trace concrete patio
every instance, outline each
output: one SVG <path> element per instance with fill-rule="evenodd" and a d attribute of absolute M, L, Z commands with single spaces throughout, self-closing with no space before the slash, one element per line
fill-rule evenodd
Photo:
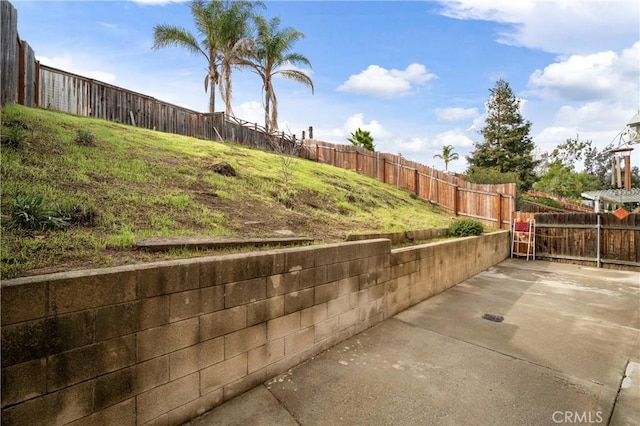
<path fill-rule="evenodd" d="M 640 425 L 640 275 L 636 272 L 617 271 L 546 262 L 509 259 L 444 292 L 421 303 L 346 341 L 192 421 L 190 425 L 283 425 L 382 424 L 405 425 L 518 425 L 589 424 Z M 485 314 L 504 318 L 501 323 L 482 318 Z"/>

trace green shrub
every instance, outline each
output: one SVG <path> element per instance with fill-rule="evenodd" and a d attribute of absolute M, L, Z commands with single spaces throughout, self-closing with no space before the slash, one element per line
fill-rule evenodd
<path fill-rule="evenodd" d="M 482 234 L 484 229 L 483 224 L 476 220 L 464 218 L 460 219 L 457 219 L 450 224 L 448 228 L 448 236 L 455 237 L 459 237 L 476 236 Z"/>
<path fill-rule="evenodd" d="M 88 130 L 82 129 L 78 129 L 76 132 L 76 136 L 75 141 L 78 145 L 85 146 L 90 146 L 92 147 L 96 145 L 96 137 L 94 133 Z"/>
<path fill-rule="evenodd" d="M 5 124 L 5 126 L 2 130 L 1 140 L 2 144 L 9 147 L 14 149 L 18 149 L 22 148 L 25 140 L 27 136 L 27 132 L 25 127 L 22 123 L 18 122 L 10 122 L 12 123 Z"/>

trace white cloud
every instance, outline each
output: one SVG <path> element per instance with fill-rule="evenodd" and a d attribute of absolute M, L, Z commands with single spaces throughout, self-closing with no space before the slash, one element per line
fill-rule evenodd
<path fill-rule="evenodd" d="M 69 54 L 63 54 L 65 55 L 55 57 L 37 56 L 37 59 L 43 64 L 85 77 L 112 84 L 116 81 L 116 76 L 113 74 L 106 71 L 89 68 L 83 64 L 92 63 L 92 61 L 79 60 Z"/>
<path fill-rule="evenodd" d="M 624 50 L 619 54 L 612 51 L 607 51 L 586 55 L 574 55 L 565 60 L 548 65 L 544 70 L 537 70 L 530 76 L 528 85 L 535 93 L 544 98 L 556 98 L 580 101 L 589 101 L 599 99 L 621 100 L 635 94 L 633 101 L 637 103 L 637 95 L 640 89 L 639 81 L 637 77 L 640 73 L 640 42 L 636 42 L 632 47 Z"/>
<path fill-rule="evenodd" d="M 400 70 L 394 69 L 388 70 L 377 65 L 371 65 L 365 70 L 358 74 L 351 75 L 348 80 L 339 86 L 337 90 L 341 91 L 385 97 L 403 96 L 412 93 L 417 85 L 421 85 L 436 77 L 436 75 L 428 72 L 425 66 L 421 64 L 413 63 L 408 66 L 405 70 Z"/>
<path fill-rule="evenodd" d="M 368 123 L 365 122 L 363 113 L 357 113 L 347 118 L 341 128 L 335 128 L 330 131 L 330 135 L 337 138 L 346 140 L 350 136 L 352 132 L 355 132 L 358 128 L 369 131 L 374 139 L 374 144 L 378 138 L 379 139 L 390 138 L 390 134 L 378 120 L 372 120 Z"/>
<path fill-rule="evenodd" d="M 601 102 L 590 102 L 578 107 L 569 106 L 567 105 L 560 107 L 553 120 L 552 124 L 542 129 L 533 136 L 537 146 L 543 151 L 548 152 L 567 139 L 579 135 L 581 140 L 591 140 L 594 146 L 601 149 L 613 141 L 618 133 L 623 130 L 626 124 L 633 114 L 626 108 Z"/>
<path fill-rule="evenodd" d="M 453 129 L 437 134 L 434 139 L 434 146 L 441 147 L 447 145 L 451 145 L 455 147 L 464 147 L 464 148 L 473 146 L 473 141 L 467 136 L 463 130 L 459 129 Z"/>
<path fill-rule="evenodd" d="M 95 21 L 98 25 L 111 30 L 118 29 L 118 25 L 116 24 L 99 21 Z"/>
<path fill-rule="evenodd" d="M 587 0 L 542 1 L 537 0 L 443 0 L 443 15 L 457 19 L 492 21 L 509 25 L 509 29 L 498 36 L 498 42 L 510 45 L 541 49 L 549 52 L 563 54 L 585 54 L 614 47 L 620 49 L 629 42 L 638 38 L 638 16 L 640 12 L 640 3 L 634 0 L 595 1 Z"/>
<path fill-rule="evenodd" d="M 431 142 L 428 138 L 424 137 L 412 137 L 410 138 L 403 138 L 394 140 L 392 146 L 393 144 L 392 152 L 407 153 L 419 153 L 424 152 L 431 146 Z"/>
<path fill-rule="evenodd" d="M 581 123 L 590 128 L 612 128 L 617 129 L 616 132 L 621 130 L 633 114 L 626 108 L 603 102 L 592 102 L 581 105 L 580 107 L 564 106 L 559 109 L 556 115 L 555 122 L 564 125 L 570 125 L 574 126 Z"/>
<path fill-rule="evenodd" d="M 478 116 L 478 112 L 477 108 L 468 108 L 453 107 L 449 108 L 436 108 L 436 114 L 438 121 L 459 121 L 476 118 Z"/>
<path fill-rule="evenodd" d="M 250 102 L 245 102 L 237 106 L 234 105 L 233 108 L 235 115 L 243 120 L 250 122 L 258 123 L 260 125 L 264 125 L 264 110 L 263 106 L 260 102 L 252 101 L 248 101 Z"/>

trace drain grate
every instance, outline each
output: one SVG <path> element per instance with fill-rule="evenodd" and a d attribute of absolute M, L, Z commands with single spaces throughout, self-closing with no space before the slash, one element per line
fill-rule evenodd
<path fill-rule="evenodd" d="M 482 318 L 491 321 L 501 323 L 504 319 L 504 317 L 499 315 L 489 314 L 485 313 Z"/>

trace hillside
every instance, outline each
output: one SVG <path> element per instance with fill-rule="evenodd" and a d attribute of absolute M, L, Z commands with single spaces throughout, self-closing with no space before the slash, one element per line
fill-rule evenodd
<path fill-rule="evenodd" d="M 208 252 L 175 251 L 167 254 L 151 254 L 134 250 L 135 238 L 176 236 L 278 237 L 284 233 L 312 237 L 324 242 L 342 241 L 348 233 L 385 232 L 446 226 L 449 220 L 446 212 L 408 193 L 359 174 L 295 158 L 290 167 L 291 177 L 288 185 L 284 187 L 282 163 L 278 155 L 227 143 L 218 143 L 135 128 L 107 121 L 9 105 L 2 110 L 1 190 L 2 232 L 1 257 L 3 278 L 81 268 L 110 266 L 160 259 L 212 254 Z M 237 176 L 224 176 L 214 171 L 214 165 L 227 161 L 237 172 Z"/>

